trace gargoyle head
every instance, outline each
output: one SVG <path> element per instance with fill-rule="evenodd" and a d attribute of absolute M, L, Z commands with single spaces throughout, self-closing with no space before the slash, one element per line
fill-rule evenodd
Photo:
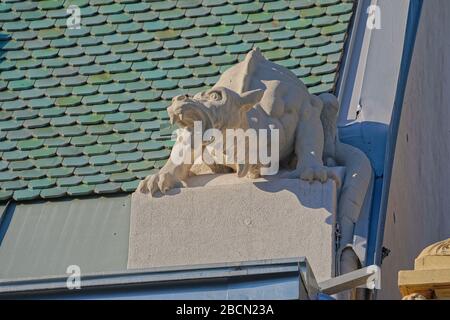
<path fill-rule="evenodd" d="M 262 98 L 263 90 L 259 90 L 249 91 L 241 95 L 227 88 L 221 87 L 217 87 L 204 92 L 197 93 L 195 96 L 191 97 L 187 95 L 180 95 L 173 98 L 171 106 L 167 109 L 172 124 L 175 123 L 184 128 L 194 128 L 194 121 L 201 121 L 204 130 L 215 128 L 220 130 L 228 128 L 242 128 L 247 126 L 247 122 L 246 113 Z"/>

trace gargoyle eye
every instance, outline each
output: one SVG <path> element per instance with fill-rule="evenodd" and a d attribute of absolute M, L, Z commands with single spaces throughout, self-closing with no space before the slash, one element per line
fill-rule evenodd
<path fill-rule="evenodd" d="M 213 92 L 210 92 L 208 96 L 210 100 L 217 101 L 218 101 L 222 100 L 222 96 L 220 92 L 216 91 L 211 91 Z"/>

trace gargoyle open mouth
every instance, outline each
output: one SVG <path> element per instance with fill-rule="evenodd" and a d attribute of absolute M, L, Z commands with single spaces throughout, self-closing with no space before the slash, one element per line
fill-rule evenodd
<path fill-rule="evenodd" d="M 169 115 L 170 121 L 172 124 L 176 124 L 182 128 L 194 128 L 194 122 L 198 121 L 202 123 L 203 130 L 206 130 L 213 127 L 213 121 L 210 114 L 209 110 L 204 106 L 200 103 L 194 100 L 188 99 L 190 100 L 182 103 L 178 102 L 173 103 L 167 110 Z"/>

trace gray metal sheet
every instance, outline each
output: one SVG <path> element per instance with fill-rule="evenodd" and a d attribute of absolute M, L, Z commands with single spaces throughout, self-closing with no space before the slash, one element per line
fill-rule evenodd
<path fill-rule="evenodd" d="M 126 270 L 128 249 L 129 222 L 130 210 L 130 195 L 117 197 L 82 199 L 74 199 L 59 201 L 27 203 L 12 205 L 7 209 L 0 228 L 0 279 L 13 279 L 33 277 L 65 275 L 68 265 L 79 265 L 82 274 L 100 272 L 110 272 Z"/>

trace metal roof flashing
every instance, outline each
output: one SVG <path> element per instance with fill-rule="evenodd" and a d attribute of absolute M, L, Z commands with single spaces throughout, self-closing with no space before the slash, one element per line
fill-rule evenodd
<path fill-rule="evenodd" d="M 87 275 L 77 284 L 69 277 L 60 278 L 56 277 L 51 278 L 9 281 L 0 281 L 0 298 L 9 299 L 159 299 L 235 300 L 335 300 L 331 295 L 357 287 L 379 287 L 379 268 L 372 266 L 318 283 L 305 257 L 295 258 L 193 266 L 160 269 L 156 268 L 111 274 L 97 274 Z"/>
<path fill-rule="evenodd" d="M 76 199 L 61 199 L 57 201 L 36 201 L 29 203 L 20 203 L 10 202 L 3 213 L 0 228 L 0 279 L 10 279 L 42 277 L 47 277 L 66 274 L 68 266 L 77 265 L 83 273 L 104 272 L 113 272 L 126 270 L 127 260 L 130 211 L 130 195 L 120 195 L 113 197 L 96 197 Z"/>
<path fill-rule="evenodd" d="M 293 259 L 270 260 L 170 268 L 154 268 L 146 270 L 137 270 L 114 273 L 102 273 L 83 275 L 80 290 L 71 290 L 68 284 L 68 277 L 50 277 L 5 281 L 0 281 L 0 297 L 7 299 L 27 299 L 31 298 L 50 299 L 54 298 L 81 299 L 216 299 L 229 299 L 233 300 L 246 299 L 316 299 L 319 290 L 312 271 L 305 258 L 291 258 Z"/>

